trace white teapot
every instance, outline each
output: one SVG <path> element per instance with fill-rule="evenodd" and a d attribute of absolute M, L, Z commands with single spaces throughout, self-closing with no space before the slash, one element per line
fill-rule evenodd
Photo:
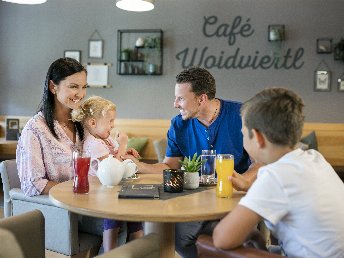
<path fill-rule="evenodd" d="M 101 161 L 97 159 L 92 160 L 91 165 L 96 171 L 95 164 L 99 165 L 96 174 L 102 184 L 106 186 L 114 186 L 119 184 L 119 183 L 122 179 L 125 169 L 124 165 L 112 155 L 109 155 L 109 156 Z"/>

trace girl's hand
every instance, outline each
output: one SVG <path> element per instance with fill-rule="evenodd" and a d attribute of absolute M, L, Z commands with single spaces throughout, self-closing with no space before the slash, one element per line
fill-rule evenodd
<path fill-rule="evenodd" d="M 120 146 L 121 145 L 126 145 L 128 142 L 128 136 L 124 133 L 119 132 L 116 138 L 116 139 Z"/>
<path fill-rule="evenodd" d="M 133 148 L 129 148 L 126 152 L 127 155 L 131 155 L 138 159 L 139 157 L 140 159 L 140 156 L 138 152 Z"/>

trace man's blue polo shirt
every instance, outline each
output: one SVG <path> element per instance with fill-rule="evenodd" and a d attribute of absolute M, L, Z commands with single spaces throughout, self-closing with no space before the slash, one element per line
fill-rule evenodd
<path fill-rule="evenodd" d="M 171 120 L 171 125 L 167 134 L 168 144 L 166 151 L 166 157 L 186 157 L 193 156 L 196 151 L 198 156 L 201 155 L 201 150 L 214 150 L 215 148 L 217 154 L 234 154 L 235 169 L 238 173 L 242 173 L 246 171 L 251 163 L 248 155 L 243 146 L 243 136 L 241 132 L 242 125 L 240 111 L 241 103 L 232 101 L 219 100 L 221 101 L 221 109 L 217 118 L 208 128 L 201 123 L 196 119 L 183 120 L 180 114 L 175 117 Z"/>

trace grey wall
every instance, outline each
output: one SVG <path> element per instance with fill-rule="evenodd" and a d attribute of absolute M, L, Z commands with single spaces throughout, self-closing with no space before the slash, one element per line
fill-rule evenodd
<path fill-rule="evenodd" d="M 113 87 L 109 89 L 88 89 L 88 95 L 102 95 L 112 100 L 118 105 L 118 118 L 169 119 L 178 112 L 173 107 L 175 75 L 183 69 L 181 61 L 176 59 L 176 54 L 186 48 L 200 50 L 207 46 L 207 56 L 212 55 L 218 60 L 222 50 L 224 57 L 232 55 L 238 47 L 244 56 L 253 55 L 258 51 L 260 57 L 273 54 L 274 50 L 280 50 L 282 56 L 290 47 L 293 56 L 298 48 L 304 48 L 304 54 L 297 63 L 303 66 L 299 69 L 210 69 L 217 81 L 218 96 L 225 99 L 246 100 L 259 90 L 269 86 L 283 86 L 294 90 L 302 96 L 306 105 L 306 121 L 311 122 L 344 122 L 344 92 L 338 92 L 336 81 L 344 72 L 344 63 L 333 59 L 333 54 L 316 54 L 316 38 L 331 37 L 336 43 L 344 34 L 343 18 L 344 8 L 344 1 L 340 0 L 208 0 L 157 0 L 154 11 L 143 13 L 126 12 L 116 8 L 114 0 L 49 0 L 46 4 L 35 6 L 27 6 L 0 2 L 0 114 L 9 115 L 31 115 L 35 112 L 41 97 L 45 74 L 52 61 L 63 56 L 64 50 L 82 50 L 82 63 L 93 62 L 109 62 L 113 64 L 109 73 L 109 82 Z M 164 33 L 164 67 L 162 76 L 120 76 L 116 74 L 117 29 L 162 29 Z M 243 18 L 242 24 L 249 23 L 254 33 L 249 37 L 236 36 L 236 44 L 228 45 L 228 38 L 206 37 L 202 32 L 204 17 L 218 16 L 217 26 L 207 27 L 211 32 L 220 24 L 232 25 L 233 20 L 237 15 Z M 331 92 L 313 92 L 314 71 L 322 59 L 326 62 L 332 73 Z M 105 41 L 104 58 L 100 60 L 87 58 L 88 40 L 96 28 Z M 287 40 L 280 46 L 267 41 L 267 28 L 269 24 L 285 24 L 286 28 Z"/>

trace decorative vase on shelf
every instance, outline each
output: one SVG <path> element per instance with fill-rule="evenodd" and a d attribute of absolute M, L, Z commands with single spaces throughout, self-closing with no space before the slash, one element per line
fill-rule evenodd
<path fill-rule="evenodd" d="M 151 63 L 150 62 L 147 66 L 147 73 L 150 74 L 154 74 L 156 71 L 156 65 Z"/>
<path fill-rule="evenodd" d="M 136 40 L 135 45 L 137 47 L 143 47 L 144 45 L 144 40 L 140 37 Z"/>

